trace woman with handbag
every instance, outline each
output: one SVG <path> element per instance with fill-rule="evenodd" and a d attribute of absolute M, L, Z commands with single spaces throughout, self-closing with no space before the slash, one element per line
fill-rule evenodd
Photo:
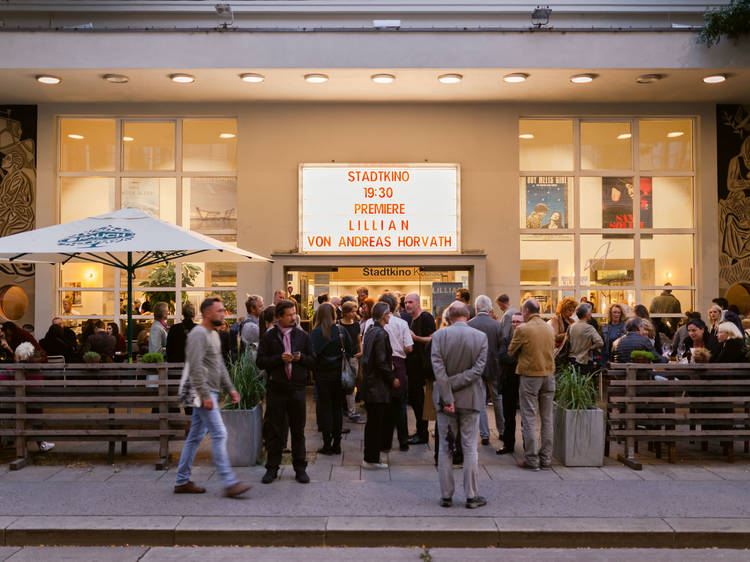
<path fill-rule="evenodd" d="M 353 346 L 347 331 L 336 324 L 336 311 L 330 303 L 322 303 L 317 311 L 316 324 L 310 335 L 314 356 L 313 375 L 317 393 L 318 407 L 320 413 L 319 428 L 323 434 L 323 446 L 317 453 L 328 455 L 341 454 L 340 444 L 342 429 L 342 410 L 344 402 L 344 392 L 342 388 L 342 364 L 344 358 L 349 359 L 353 354 Z"/>

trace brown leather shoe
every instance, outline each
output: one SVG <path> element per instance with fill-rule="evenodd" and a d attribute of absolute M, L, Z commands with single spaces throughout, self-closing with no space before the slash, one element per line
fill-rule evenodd
<path fill-rule="evenodd" d="M 190 481 L 185 484 L 181 485 L 176 485 L 174 488 L 174 493 L 198 494 L 205 493 L 206 489 L 202 487 L 197 486 L 194 482 Z"/>
<path fill-rule="evenodd" d="M 224 495 L 227 497 L 236 497 L 248 491 L 252 486 L 241 482 L 237 482 L 237 483 L 224 489 Z"/>

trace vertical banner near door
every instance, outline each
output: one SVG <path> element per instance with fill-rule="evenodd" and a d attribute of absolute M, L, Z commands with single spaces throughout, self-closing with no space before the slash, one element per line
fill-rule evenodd
<path fill-rule="evenodd" d="M 37 106 L 26 105 L 0 106 L 0 237 L 31 230 L 35 227 L 36 161 Z M 5 321 L 9 320 L 21 325 L 34 323 L 34 266 L 30 264 L 0 264 L 0 320 Z"/>
<path fill-rule="evenodd" d="M 439 322 L 444 311 L 450 304 L 456 300 L 456 291 L 464 286 L 463 284 L 458 282 L 435 282 L 432 286 L 432 297 L 433 315 Z"/>
<path fill-rule="evenodd" d="M 525 228 L 532 229 L 557 229 L 570 228 L 568 211 L 567 190 L 567 177 L 527 176 L 526 181 L 525 199 L 526 203 L 526 219 Z"/>
<path fill-rule="evenodd" d="M 725 294 L 733 285 L 746 286 L 750 285 L 750 105 L 717 105 L 717 178 L 719 209 L 719 276 L 721 293 Z"/>

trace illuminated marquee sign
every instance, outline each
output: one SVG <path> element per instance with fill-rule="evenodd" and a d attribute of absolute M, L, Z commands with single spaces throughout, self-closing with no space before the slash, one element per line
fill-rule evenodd
<path fill-rule="evenodd" d="M 457 165 L 434 164 L 372 165 L 302 164 L 300 168 L 300 249 L 304 253 L 459 253 L 459 169 Z"/>

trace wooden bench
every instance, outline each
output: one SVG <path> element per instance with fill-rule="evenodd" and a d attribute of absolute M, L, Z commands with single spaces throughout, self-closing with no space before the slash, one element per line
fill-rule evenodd
<path fill-rule="evenodd" d="M 610 364 L 603 374 L 603 397 L 607 410 L 607 439 L 604 454 L 609 455 L 610 441 L 625 441 L 625 455 L 618 455 L 618 460 L 639 471 L 642 467 L 635 457 L 639 441 L 647 441 L 655 450 L 657 457 L 661 457 L 661 443 L 667 444 L 669 462 L 675 462 L 677 441 L 697 441 L 706 449 L 709 441 L 719 441 L 723 446 L 730 462 L 734 461 L 734 441 L 744 441 L 746 453 L 750 439 L 750 364 L 656 364 L 628 363 L 624 364 Z"/>
<path fill-rule="evenodd" d="M 23 468 L 28 456 L 27 442 L 40 440 L 97 441 L 109 442 L 108 463 L 114 463 L 115 442 L 122 442 L 122 455 L 127 454 L 127 441 L 159 441 L 159 459 L 156 469 L 166 469 L 169 461 L 169 439 L 184 438 L 189 419 L 179 408 L 178 389 L 183 364 L 108 364 L 16 364 L 0 365 L 0 372 L 12 380 L 0 380 L 0 436 L 15 439 L 16 459 L 10 466 L 11 470 Z"/>

